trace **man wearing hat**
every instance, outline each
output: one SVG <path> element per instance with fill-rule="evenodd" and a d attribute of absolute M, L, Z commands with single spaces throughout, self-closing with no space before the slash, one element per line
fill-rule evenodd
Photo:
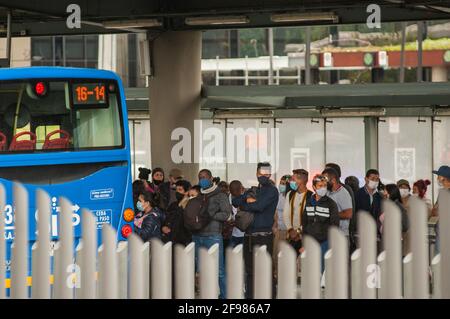
<path fill-rule="evenodd" d="M 408 210 L 409 208 L 409 199 L 411 195 L 411 188 L 409 182 L 405 179 L 399 179 L 401 180 L 397 181 L 397 186 L 399 189 L 400 194 L 401 198 L 401 203 L 404 208 Z"/>
<path fill-rule="evenodd" d="M 433 173 L 437 175 L 437 181 L 440 189 L 442 189 L 446 190 L 450 193 L 450 168 L 448 165 L 444 165 L 438 168 L 438 171 L 434 170 Z M 436 253 L 439 253 L 440 249 L 439 246 L 440 242 L 439 237 L 439 222 L 436 226 L 436 244 L 435 242 Z M 436 202 L 432 210 L 432 216 L 438 216 L 439 212 L 438 208 L 439 204 L 439 196 L 440 198 L 439 194 Z"/>
<path fill-rule="evenodd" d="M 433 170 L 433 174 L 437 174 L 437 181 L 440 189 L 445 189 L 449 191 L 450 191 L 450 167 L 447 165 L 443 165 L 437 170 Z M 439 195 L 432 211 L 432 216 L 438 216 L 438 211 Z"/>

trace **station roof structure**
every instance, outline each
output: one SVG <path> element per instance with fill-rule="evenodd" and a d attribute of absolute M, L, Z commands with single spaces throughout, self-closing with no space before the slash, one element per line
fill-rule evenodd
<path fill-rule="evenodd" d="M 171 30 L 195 30 L 293 26 L 366 23 L 368 15 L 367 8 L 369 4 L 377 4 L 381 6 L 381 22 L 450 19 L 450 1 L 396 0 L 372 0 L 368 1 L 326 0 L 207 0 L 130 0 L 126 1 L 96 0 L 0 0 L 0 34 L 5 33 L 6 13 L 12 10 L 12 36 L 24 36 L 113 33 L 143 31 L 152 31 L 156 33 Z M 65 25 L 68 16 L 67 9 L 70 4 L 78 4 L 81 10 L 82 27 L 71 29 Z"/>

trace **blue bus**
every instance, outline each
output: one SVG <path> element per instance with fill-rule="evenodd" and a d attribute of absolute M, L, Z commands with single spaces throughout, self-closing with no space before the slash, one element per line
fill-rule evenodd
<path fill-rule="evenodd" d="M 132 223 L 134 218 L 131 179 L 130 151 L 127 115 L 124 91 L 120 78 L 114 73 L 109 71 L 90 69 L 50 67 L 22 68 L 0 69 L 0 182 L 4 185 L 7 195 L 4 212 L 5 224 L 5 238 L 7 242 L 6 261 L 7 274 L 9 271 L 11 251 L 10 247 L 14 237 L 14 211 L 12 193 L 13 181 L 18 181 L 25 186 L 29 194 L 29 231 L 30 247 L 36 239 L 36 206 L 35 191 L 39 188 L 47 191 L 51 199 L 51 237 L 54 242 L 58 239 L 59 197 L 64 196 L 72 202 L 75 243 L 79 240 L 81 233 L 81 208 L 90 209 L 96 217 L 100 240 L 100 231 L 104 224 L 111 224 L 117 231 L 117 241 L 125 240 L 132 231 Z"/>

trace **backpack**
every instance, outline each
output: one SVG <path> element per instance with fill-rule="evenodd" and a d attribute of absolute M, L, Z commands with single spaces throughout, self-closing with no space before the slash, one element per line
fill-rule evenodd
<path fill-rule="evenodd" d="M 208 197 L 205 195 L 200 195 L 196 197 L 189 200 L 183 212 L 183 216 L 184 224 L 187 229 L 192 232 L 198 232 L 209 224 L 210 220 L 209 214 L 207 210 L 208 206 Z"/>

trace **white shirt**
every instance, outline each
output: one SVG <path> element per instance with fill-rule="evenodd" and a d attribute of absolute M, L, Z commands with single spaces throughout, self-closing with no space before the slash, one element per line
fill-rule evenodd
<path fill-rule="evenodd" d="M 245 233 L 246 232 L 242 232 L 239 228 L 235 227 L 233 227 L 232 233 L 232 237 L 244 237 Z M 235 215 L 237 214 L 238 210 L 239 209 L 235 208 L 232 204 L 232 220 L 235 220 Z M 229 197 L 230 205 L 232 202 L 232 197 L 230 193 Z"/>
<path fill-rule="evenodd" d="M 278 226 L 278 230 L 287 230 L 287 228 L 285 224 L 284 223 L 283 216 L 284 206 L 286 201 L 286 197 L 283 193 L 279 193 L 279 198 L 277 208 L 277 214 Z"/>
<path fill-rule="evenodd" d="M 304 212 L 300 212 L 301 207 L 300 207 L 304 196 L 306 195 L 306 192 L 300 194 L 296 191 L 290 191 L 295 193 L 295 195 L 291 195 L 291 196 L 295 196 L 293 210 L 294 208 L 292 224 L 291 221 L 291 207 L 289 197 L 290 199 L 290 193 L 287 194 L 284 206 L 283 215 L 283 222 L 287 229 L 294 228 L 296 229 L 301 227 L 301 217 L 300 215 Z"/>

